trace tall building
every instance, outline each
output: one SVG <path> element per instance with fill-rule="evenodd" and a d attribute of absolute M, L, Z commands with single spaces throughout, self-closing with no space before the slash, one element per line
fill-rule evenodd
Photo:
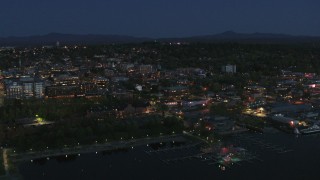
<path fill-rule="evenodd" d="M 45 90 L 44 86 L 44 82 L 40 81 L 36 81 L 38 82 L 34 82 L 34 97 L 37 98 L 43 98 L 44 96 L 44 88 Z"/>

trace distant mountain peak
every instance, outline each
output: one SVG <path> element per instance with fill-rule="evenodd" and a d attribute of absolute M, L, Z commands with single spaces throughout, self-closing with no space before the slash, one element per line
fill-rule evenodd
<path fill-rule="evenodd" d="M 223 32 L 220 34 L 226 35 L 230 35 L 239 34 L 237 32 L 230 30 Z"/>

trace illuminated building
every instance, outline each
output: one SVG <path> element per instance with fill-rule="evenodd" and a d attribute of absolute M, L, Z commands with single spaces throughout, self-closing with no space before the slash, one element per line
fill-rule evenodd
<path fill-rule="evenodd" d="M 236 65 L 228 65 L 230 64 L 223 66 L 221 68 L 222 72 L 229 73 L 236 73 Z"/>
<path fill-rule="evenodd" d="M 42 81 L 38 80 L 34 80 L 34 78 L 27 77 L 23 77 L 18 80 L 11 81 L 6 84 L 6 98 L 13 99 L 21 99 L 21 98 L 25 99 L 34 98 L 32 97 L 38 98 L 42 98 L 44 95 L 44 84 Z"/>

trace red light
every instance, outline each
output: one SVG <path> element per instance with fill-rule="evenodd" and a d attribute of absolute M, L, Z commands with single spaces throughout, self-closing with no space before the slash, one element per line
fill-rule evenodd
<path fill-rule="evenodd" d="M 310 88 L 315 88 L 317 86 L 314 84 L 309 85 Z"/>
<path fill-rule="evenodd" d="M 293 126 L 294 126 L 294 122 L 292 121 L 290 121 L 290 125 Z"/>
<path fill-rule="evenodd" d="M 229 149 L 225 147 L 224 146 L 221 150 L 222 155 L 223 154 L 227 154 L 229 151 Z"/>

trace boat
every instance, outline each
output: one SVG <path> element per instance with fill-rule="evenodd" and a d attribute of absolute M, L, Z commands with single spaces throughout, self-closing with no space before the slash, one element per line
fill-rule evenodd
<path fill-rule="evenodd" d="M 310 127 L 305 129 L 300 130 L 301 134 L 307 134 L 316 133 L 320 133 L 320 127 L 318 125 L 314 125 Z"/>

